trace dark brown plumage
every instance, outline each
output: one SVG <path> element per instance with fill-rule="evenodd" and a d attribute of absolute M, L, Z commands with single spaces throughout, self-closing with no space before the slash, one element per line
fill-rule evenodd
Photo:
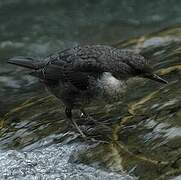
<path fill-rule="evenodd" d="M 103 83 L 103 76 L 105 82 L 105 74 L 115 79 L 116 83 L 120 81 L 125 80 L 132 77 L 137 76 L 148 78 L 159 82 L 168 83 L 158 76 L 154 74 L 152 69 L 149 65 L 147 60 L 142 56 L 131 51 L 117 49 L 109 46 L 99 45 L 88 45 L 86 46 L 79 46 L 56 53 L 48 57 L 41 61 L 37 61 L 31 58 L 13 58 L 8 61 L 9 63 L 25 67 L 33 70 L 30 74 L 39 78 L 44 82 L 49 91 L 62 101 L 65 104 L 66 108 L 65 112 L 67 117 L 71 120 L 83 137 L 84 135 L 76 123 L 72 118 L 71 110 L 75 108 L 79 108 L 83 111 L 84 106 L 89 103 L 95 98 L 102 94 L 104 89 L 104 83 L 101 84 L 101 80 Z M 116 85 L 115 88 L 119 88 Z"/>

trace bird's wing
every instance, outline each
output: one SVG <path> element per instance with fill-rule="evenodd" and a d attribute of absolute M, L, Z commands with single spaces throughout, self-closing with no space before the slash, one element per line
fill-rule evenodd
<path fill-rule="evenodd" d="M 77 67 L 73 67 L 72 65 L 66 65 L 62 66 L 55 64 L 50 64 L 37 71 L 32 71 L 30 74 L 44 80 L 57 82 L 60 80 L 63 82 L 67 83 L 68 82 L 75 86 L 78 89 L 82 90 L 86 90 L 89 86 L 92 79 L 96 79 L 98 77 L 98 73 L 97 72 L 87 71 L 83 71 Z"/>
<path fill-rule="evenodd" d="M 62 55 L 49 62 L 44 68 L 40 69 L 40 71 L 35 71 L 30 74 L 46 80 L 51 81 L 57 81 L 61 80 L 63 82 L 68 82 L 75 86 L 77 88 L 81 90 L 85 90 L 89 87 L 90 83 L 98 78 L 100 74 L 104 72 L 105 71 L 103 66 L 101 63 L 100 64 L 96 58 L 88 58 L 84 59 L 80 56 L 76 56 L 71 54 L 66 54 L 66 57 Z"/>
<path fill-rule="evenodd" d="M 122 67 L 121 72 L 124 78 L 124 74 L 127 74 L 130 69 L 131 68 L 127 65 L 120 62 L 108 63 L 110 62 L 106 61 L 103 62 L 96 58 L 89 58 L 83 59 L 80 57 L 72 57 L 72 60 L 70 60 L 70 63 L 64 63 L 61 61 L 55 61 L 50 64 L 45 68 L 45 72 L 44 72 L 46 79 L 51 80 L 60 80 L 65 82 L 69 82 L 77 88 L 81 90 L 85 90 L 91 86 L 94 81 L 98 78 L 105 72 L 110 72 L 115 78 L 119 79 L 118 77 L 120 76 L 119 72 Z"/>
<path fill-rule="evenodd" d="M 67 73 L 65 77 L 66 80 L 72 84 L 77 88 L 81 90 L 87 90 L 91 83 L 92 78 L 93 79 L 95 80 L 95 74 L 94 74 L 87 72 L 76 71 L 75 73 L 75 71 L 73 72 Z"/>
<path fill-rule="evenodd" d="M 120 61 L 118 57 L 114 56 L 113 52 L 108 49 L 107 50 L 99 48 L 96 45 L 95 49 L 94 47 L 88 47 L 77 49 L 72 49 L 62 52 L 49 63 L 44 69 L 45 69 L 44 73 L 46 77 L 46 79 L 53 80 L 57 80 L 68 81 L 71 83 L 79 89 L 83 90 L 87 88 L 92 80 L 97 78 L 100 77 L 103 72 L 110 72 L 115 78 L 119 79 L 121 73 L 123 77 L 124 80 L 125 75 L 129 74 L 130 73 L 132 69 L 126 62 L 122 61 Z"/>

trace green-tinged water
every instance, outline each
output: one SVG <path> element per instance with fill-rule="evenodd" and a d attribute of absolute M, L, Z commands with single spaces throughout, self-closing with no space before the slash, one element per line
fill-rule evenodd
<path fill-rule="evenodd" d="M 71 4 L 70 8 L 75 17 L 63 10 L 68 4 L 63 1 L 54 1 L 50 3 L 46 1 L 27 1 L 24 5 L 18 1 L 0 2 L 1 15 L 5 15 L 10 21 L 0 18 L 4 22 L 0 29 L 1 34 L 0 41 L 0 57 L 1 61 L 0 72 L 0 173 L 0 179 L 28 179 L 53 179 L 65 179 L 98 180 L 143 179 L 147 180 L 160 179 L 181 179 L 181 24 L 150 34 L 124 40 L 124 33 L 126 38 L 131 36 L 132 32 L 137 29 L 133 20 L 137 20 L 139 27 L 143 24 L 148 27 L 132 34 L 136 35 L 145 34 L 158 28 L 157 21 L 164 27 L 164 18 L 171 24 L 172 12 L 166 13 L 164 8 L 160 8 L 160 16 L 155 16 L 156 20 L 151 16 L 152 10 L 147 11 L 142 21 L 138 12 L 136 16 L 130 16 L 129 22 L 121 33 L 119 24 L 128 18 L 128 14 L 137 8 L 131 8 L 132 4 L 125 4 L 126 9 L 121 21 L 118 17 L 122 14 L 112 12 L 113 7 L 106 1 L 97 4 L 97 0 L 92 3 L 87 1 L 86 6 L 82 8 L 82 14 L 74 11 L 76 4 Z M 106 105 L 100 102 L 87 108 L 89 114 L 98 124 L 80 117 L 78 112 L 74 110 L 74 117 L 80 127 L 88 136 L 93 137 L 99 141 L 84 141 L 77 133 L 75 129 L 69 126 L 65 118 L 63 106 L 56 98 L 46 92 L 42 84 L 32 77 L 28 76 L 27 70 L 6 64 L 7 58 L 17 55 L 32 55 L 41 57 L 59 49 L 63 49 L 81 43 L 94 43 L 114 44 L 116 48 L 128 48 L 138 52 L 148 58 L 158 74 L 169 82 L 166 86 L 150 80 L 134 78 L 127 82 L 127 88 L 120 100 Z M 82 16 L 90 13 L 92 7 L 98 7 L 93 11 L 94 16 Z M 111 7 L 99 14 L 99 7 L 107 7 Z M 17 22 L 10 19 L 13 11 Z M 54 13 L 66 19 L 54 18 Z M 70 17 L 74 18 L 75 22 L 71 25 Z M 148 3 L 146 7 L 153 7 L 154 4 Z M 172 10 L 179 13 L 176 6 Z M 121 7 L 128 1 L 122 1 Z M 57 8 L 62 5 L 62 11 Z M 11 6 L 12 12 L 7 11 Z M 34 15 L 30 14 L 34 8 Z M 39 15 L 41 8 L 43 15 Z M 50 27 L 50 22 L 55 24 Z M 112 19 L 118 19 L 114 23 Z M 23 18 L 19 16 L 24 13 Z M 96 36 L 89 36 L 97 33 Z M 19 27 L 24 23 L 24 27 Z"/>

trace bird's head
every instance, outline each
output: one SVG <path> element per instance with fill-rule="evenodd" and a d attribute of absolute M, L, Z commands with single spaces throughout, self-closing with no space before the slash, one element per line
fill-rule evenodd
<path fill-rule="evenodd" d="M 156 81 L 162 83 L 167 84 L 168 82 L 156 74 L 155 74 L 153 69 L 150 64 L 150 61 L 149 61 L 144 57 L 141 55 L 137 55 L 139 54 L 132 56 L 131 60 L 127 61 L 127 63 L 131 68 L 134 75 L 140 77 L 150 79 L 154 81 Z"/>
<path fill-rule="evenodd" d="M 150 79 L 154 81 L 155 81 L 166 84 L 169 82 L 165 80 L 156 74 L 152 73 L 146 73 L 142 75 L 142 77 Z"/>
<path fill-rule="evenodd" d="M 138 76 L 145 78 L 150 79 L 154 81 L 156 81 L 162 83 L 167 84 L 168 82 L 153 72 L 153 69 L 149 66 L 145 66 L 147 67 L 143 67 L 145 68 L 141 70 Z"/>

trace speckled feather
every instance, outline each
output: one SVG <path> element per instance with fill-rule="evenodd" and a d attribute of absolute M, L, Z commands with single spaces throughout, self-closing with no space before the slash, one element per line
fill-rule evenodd
<path fill-rule="evenodd" d="M 150 70 L 147 60 L 142 56 L 131 51 L 117 49 L 109 46 L 97 45 L 89 45 L 85 46 L 79 46 L 69 49 L 63 51 L 52 55 L 46 58 L 44 62 L 47 62 L 43 68 L 45 69 L 46 77 L 49 78 L 60 79 L 59 73 L 66 76 L 70 73 L 84 72 L 89 73 L 97 73 L 110 72 L 114 76 L 119 79 L 126 79 L 130 77 L 130 76 L 134 76 L 143 71 Z"/>
<path fill-rule="evenodd" d="M 149 70 L 148 62 L 146 61 L 144 57 L 131 51 L 117 49 L 109 46 L 97 45 L 88 45 L 86 46 L 77 46 L 52 55 L 46 58 L 43 62 L 46 63 L 39 71 L 35 71 L 33 74 L 37 76 L 46 81 L 45 83 L 50 91 L 56 96 L 62 100 L 66 106 L 73 108 L 73 107 L 88 103 L 95 97 L 102 95 L 106 88 L 104 87 L 104 83 L 102 87 L 99 86 L 101 78 L 106 71 L 115 78 L 119 80 L 126 80 L 131 77 L 138 75 L 143 71 Z"/>
<path fill-rule="evenodd" d="M 83 106 L 88 103 L 93 99 L 101 95 L 105 97 L 106 89 L 111 85 L 113 89 L 118 89 L 123 84 L 118 82 L 117 80 L 126 80 L 131 77 L 138 75 L 151 70 L 146 59 L 142 56 L 131 51 L 117 49 L 109 46 L 99 45 L 88 45 L 84 46 L 77 46 L 73 48 L 62 51 L 49 56 L 41 62 L 33 61 L 29 63 L 29 59 L 26 59 L 21 62 L 14 60 L 17 62 L 11 61 L 12 64 L 20 65 L 31 68 L 34 66 L 34 71 L 30 74 L 40 78 L 45 84 L 49 91 L 53 93 L 57 97 L 62 100 L 66 107 L 73 108 Z M 105 77 L 109 79 L 113 82 L 108 85 L 109 81 L 105 81 Z M 117 92 L 112 90 L 108 92 Z"/>

